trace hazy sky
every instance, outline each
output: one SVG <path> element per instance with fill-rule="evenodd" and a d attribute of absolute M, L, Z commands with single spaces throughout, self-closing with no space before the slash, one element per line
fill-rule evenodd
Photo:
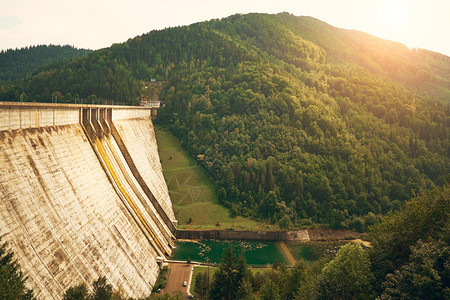
<path fill-rule="evenodd" d="M 275 13 L 286 11 L 298 16 L 305 15 L 317 18 L 337 27 L 363 31 L 379 37 L 400 42 L 410 47 L 419 47 L 439 52 L 450 56 L 450 0 L 254 0 L 146 0 L 79 0 L 75 1 L 63 0 L 0 0 L 0 49 L 6 49 L 41 44 L 69 44 L 81 48 L 97 49 L 109 46 L 113 43 L 121 42 L 151 30 L 190 24 L 215 18 L 222 18 L 233 14 L 254 12 Z"/>

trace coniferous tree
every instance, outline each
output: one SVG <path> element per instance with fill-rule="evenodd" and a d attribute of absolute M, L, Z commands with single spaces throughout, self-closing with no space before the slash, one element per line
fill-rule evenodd
<path fill-rule="evenodd" d="M 71 287 L 64 292 L 63 299 L 66 300 L 87 300 L 90 298 L 88 289 L 86 285 L 82 284 L 74 287 Z"/>
<path fill-rule="evenodd" d="M 245 259 L 241 253 L 237 258 L 230 245 L 225 251 L 218 270 L 214 274 L 211 285 L 210 296 L 211 299 L 236 299 L 238 296 L 240 288 L 244 281 L 247 281 L 247 285 L 246 290 L 248 290 L 248 281 L 251 281 L 252 277 L 251 273 L 247 266 Z"/>
<path fill-rule="evenodd" d="M 200 272 L 196 275 L 194 285 L 194 291 L 199 298 L 202 299 L 206 299 L 208 295 L 209 289 L 209 280 L 208 275 L 204 272 Z"/>
<path fill-rule="evenodd" d="M 14 253 L 8 249 L 8 245 L 7 242 L 2 242 L 2 236 L 0 236 L 0 299 L 6 299 L 4 300 L 15 299 L 34 299 L 33 291 L 25 287 L 26 279 L 21 271 L 19 265 L 15 259 L 14 261 Z"/>

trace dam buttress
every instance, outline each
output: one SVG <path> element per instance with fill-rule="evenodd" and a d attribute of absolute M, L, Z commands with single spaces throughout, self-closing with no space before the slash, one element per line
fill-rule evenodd
<path fill-rule="evenodd" d="M 60 299 L 67 288 L 83 283 L 89 286 L 100 276 L 105 276 L 116 290 L 121 290 L 125 296 L 142 297 L 149 295 L 159 272 L 159 263 L 171 254 L 174 243 L 176 222 L 166 183 L 162 173 L 152 121 L 152 109 L 139 107 L 21 103 L 0 102 L 0 234 L 14 252 L 17 260 L 28 279 L 27 286 L 33 289 L 37 299 Z"/>

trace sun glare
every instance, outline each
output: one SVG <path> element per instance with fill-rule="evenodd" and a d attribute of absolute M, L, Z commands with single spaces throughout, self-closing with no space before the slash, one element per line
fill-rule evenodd
<path fill-rule="evenodd" d="M 401 3 L 395 2 L 394 3 L 390 3 L 384 8 L 384 12 L 383 17 L 385 24 L 393 29 L 398 29 L 404 26 L 406 21 L 406 14 L 405 9 L 406 9 Z"/>
<path fill-rule="evenodd" d="M 410 6 L 406 0 L 385 0 L 378 3 L 378 10 L 377 23 L 375 30 L 375 34 L 379 34 L 379 36 L 387 39 L 409 44 L 413 31 L 411 27 L 410 13 L 411 15 Z"/>
<path fill-rule="evenodd" d="M 380 13 L 380 18 L 381 26 L 390 31 L 399 33 L 407 29 L 409 21 L 408 10 L 408 6 L 402 1 L 394 1 L 385 1 L 381 2 Z"/>

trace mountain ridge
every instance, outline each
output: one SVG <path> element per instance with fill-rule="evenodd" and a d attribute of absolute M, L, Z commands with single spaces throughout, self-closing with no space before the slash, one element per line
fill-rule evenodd
<path fill-rule="evenodd" d="M 278 223 L 283 217 L 297 227 L 313 223 L 325 223 L 334 228 L 366 230 L 376 217 L 397 208 L 416 193 L 445 183 L 450 170 L 448 83 L 449 58 L 434 53 L 409 51 L 406 47 L 361 33 L 339 29 L 310 17 L 298 17 L 285 13 L 275 15 L 261 14 L 235 15 L 226 18 L 150 32 L 62 64 L 54 64 L 25 77 L 22 87 L 28 96 L 46 102 L 53 95 L 58 97 L 58 102 L 72 102 L 84 97 L 93 102 L 109 99 L 137 105 L 144 82 L 151 78 L 167 82 L 160 95 L 167 105 L 158 113 L 160 120 L 167 122 L 191 155 L 205 157 L 199 162 L 215 181 L 220 201 L 230 209 L 233 215 L 245 215 Z"/>
<path fill-rule="evenodd" d="M 62 46 L 61 45 L 49 45 L 39 45 L 12 49 L 2 50 L 0 53 L 0 81 L 14 81 L 23 77 L 28 73 L 38 70 L 41 67 L 47 64 L 84 55 L 92 51 L 93 50 L 82 49 L 78 49 L 72 46 L 66 45 Z"/>

